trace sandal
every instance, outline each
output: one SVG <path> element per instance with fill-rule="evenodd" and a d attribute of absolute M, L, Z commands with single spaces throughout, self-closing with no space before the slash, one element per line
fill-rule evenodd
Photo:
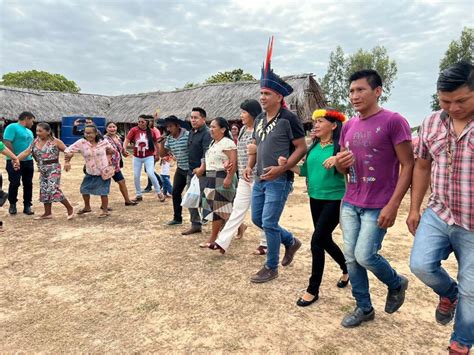
<path fill-rule="evenodd" d="M 103 213 L 99 214 L 98 218 L 105 218 L 109 216 L 110 214 L 106 212 L 107 213 Z"/>
<path fill-rule="evenodd" d="M 159 199 L 160 202 L 164 202 L 166 201 L 166 197 L 164 196 L 162 192 L 159 192 L 157 195 Z"/>
<path fill-rule="evenodd" d="M 209 248 L 211 245 L 211 243 L 207 242 L 203 242 L 199 244 L 199 247 L 202 248 Z"/>
<path fill-rule="evenodd" d="M 134 206 L 138 205 L 138 202 L 130 200 L 132 201 L 128 202 L 125 202 L 125 206 Z"/>
<path fill-rule="evenodd" d="M 263 246 L 260 245 L 252 254 L 255 255 L 266 255 L 267 251 L 267 247 Z"/>
<path fill-rule="evenodd" d="M 83 208 L 78 211 L 77 212 L 78 215 L 80 215 L 92 212 L 92 210 L 87 210 Z"/>
<path fill-rule="evenodd" d="M 209 248 L 209 249 L 214 250 L 220 250 L 218 251 L 222 254 L 225 254 L 225 250 L 218 244 L 214 242 L 215 243 L 210 243 Z"/>

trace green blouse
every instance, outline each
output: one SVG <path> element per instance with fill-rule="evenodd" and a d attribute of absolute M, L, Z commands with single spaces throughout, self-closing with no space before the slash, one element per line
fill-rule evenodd
<path fill-rule="evenodd" d="M 4 150 L 5 148 L 5 147 L 4 143 L 0 141 L 0 152 Z"/>
<path fill-rule="evenodd" d="M 323 200 L 341 200 L 345 192 L 345 178 L 342 174 L 336 173 L 334 167 L 328 170 L 323 165 L 324 161 L 333 155 L 333 150 L 334 148 L 332 144 L 322 147 L 319 143 L 314 147 L 312 148 L 300 170 L 300 176 L 307 176 L 308 193 L 311 198 Z"/>

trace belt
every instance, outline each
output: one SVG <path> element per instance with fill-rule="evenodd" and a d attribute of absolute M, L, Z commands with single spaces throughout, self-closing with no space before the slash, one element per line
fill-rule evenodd
<path fill-rule="evenodd" d="M 42 165 L 49 165 L 59 163 L 59 159 L 52 159 L 50 160 L 43 160 L 41 164 Z"/>

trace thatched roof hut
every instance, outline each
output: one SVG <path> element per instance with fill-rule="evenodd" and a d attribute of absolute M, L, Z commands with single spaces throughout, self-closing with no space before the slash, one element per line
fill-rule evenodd
<path fill-rule="evenodd" d="M 86 94 L 77 94 L 13 88 L 0 86 L 0 116 L 10 120 L 16 120 L 19 113 L 26 110 L 33 112 L 39 121 L 54 122 L 60 122 L 62 117 L 78 115 L 89 116 L 101 116 L 118 123 L 134 123 L 140 114 L 152 114 L 159 106 L 161 118 L 172 114 L 188 119 L 192 107 L 197 106 L 203 107 L 207 111 L 209 119 L 214 117 L 221 116 L 229 120 L 239 120 L 239 106 L 242 101 L 249 98 L 258 98 L 260 89 L 258 81 L 241 82 L 203 85 L 198 87 L 167 92 L 156 92 L 115 96 L 109 96 Z M 294 92 L 286 99 L 289 108 L 297 113 L 304 123 L 310 121 L 313 110 L 324 106 L 325 102 L 321 88 L 311 74 L 303 74 L 283 78 L 294 88 Z"/>

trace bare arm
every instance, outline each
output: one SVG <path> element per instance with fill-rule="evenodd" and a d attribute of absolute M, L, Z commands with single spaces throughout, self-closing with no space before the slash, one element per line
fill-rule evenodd
<path fill-rule="evenodd" d="M 32 150 L 30 146 L 29 148 L 25 149 L 23 152 L 18 155 L 17 159 L 20 161 L 21 161 L 26 158 L 30 155 Z M 15 159 L 10 156 L 9 157 L 13 159 Z"/>
<path fill-rule="evenodd" d="M 351 152 L 346 150 L 347 149 L 343 147 L 342 146 L 340 150 L 341 151 L 336 154 L 335 165 L 336 170 L 343 175 L 347 175 L 349 171 L 349 167 L 353 165 L 354 162 L 354 158 Z"/>
<path fill-rule="evenodd" d="M 392 226 L 394 224 L 398 209 L 411 183 L 414 163 L 413 149 L 412 146 L 411 141 L 405 141 L 395 146 L 395 151 L 401 167 L 399 178 L 393 194 L 387 204 L 382 210 L 379 216 L 378 223 L 380 228 L 385 229 Z"/>
<path fill-rule="evenodd" d="M 0 152 L 4 155 L 8 157 L 13 160 L 20 160 L 19 157 L 17 157 L 9 147 L 5 146 L 4 150 Z"/>
<path fill-rule="evenodd" d="M 431 167 L 432 161 L 419 158 L 415 161 L 415 166 L 413 170 L 411 193 L 410 211 L 406 222 L 409 229 L 412 234 L 415 235 L 421 216 L 420 215 L 420 210 L 422 202 L 430 183 Z"/>
<path fill-rule="evenodd" d="M 65 144 L 59 139 L 55 139 L 55 143 L 58 148 L 61 152 L 64 152 L 67 148 Z"/>
<path fill-rule="evenodd" d="M 164 142 L 164 140 L 162 141 L 158 144 L 159 151 L 158 149 L 159 153 L 159 156 L 162 157 L 163 157 L 169 154 L 169 150 L 164 147 L 165 140 Z"/>
<path fill-rule="evenodd" d="M 250 182 L 252 171 L 256 163 L 256 142 L 254 138 L 252 142 L 252 143 L 248 144 L 247 149 L 248 160 L 247 165 L 243 172 L 243 178 L 245 181 Z"/>
<path fill-rule="evenodd" d="M 6 147 L 12 152 L 13 152 L 13 147 L 11 141 L 7 140 L 5 140 L 3 141 Z"/>

